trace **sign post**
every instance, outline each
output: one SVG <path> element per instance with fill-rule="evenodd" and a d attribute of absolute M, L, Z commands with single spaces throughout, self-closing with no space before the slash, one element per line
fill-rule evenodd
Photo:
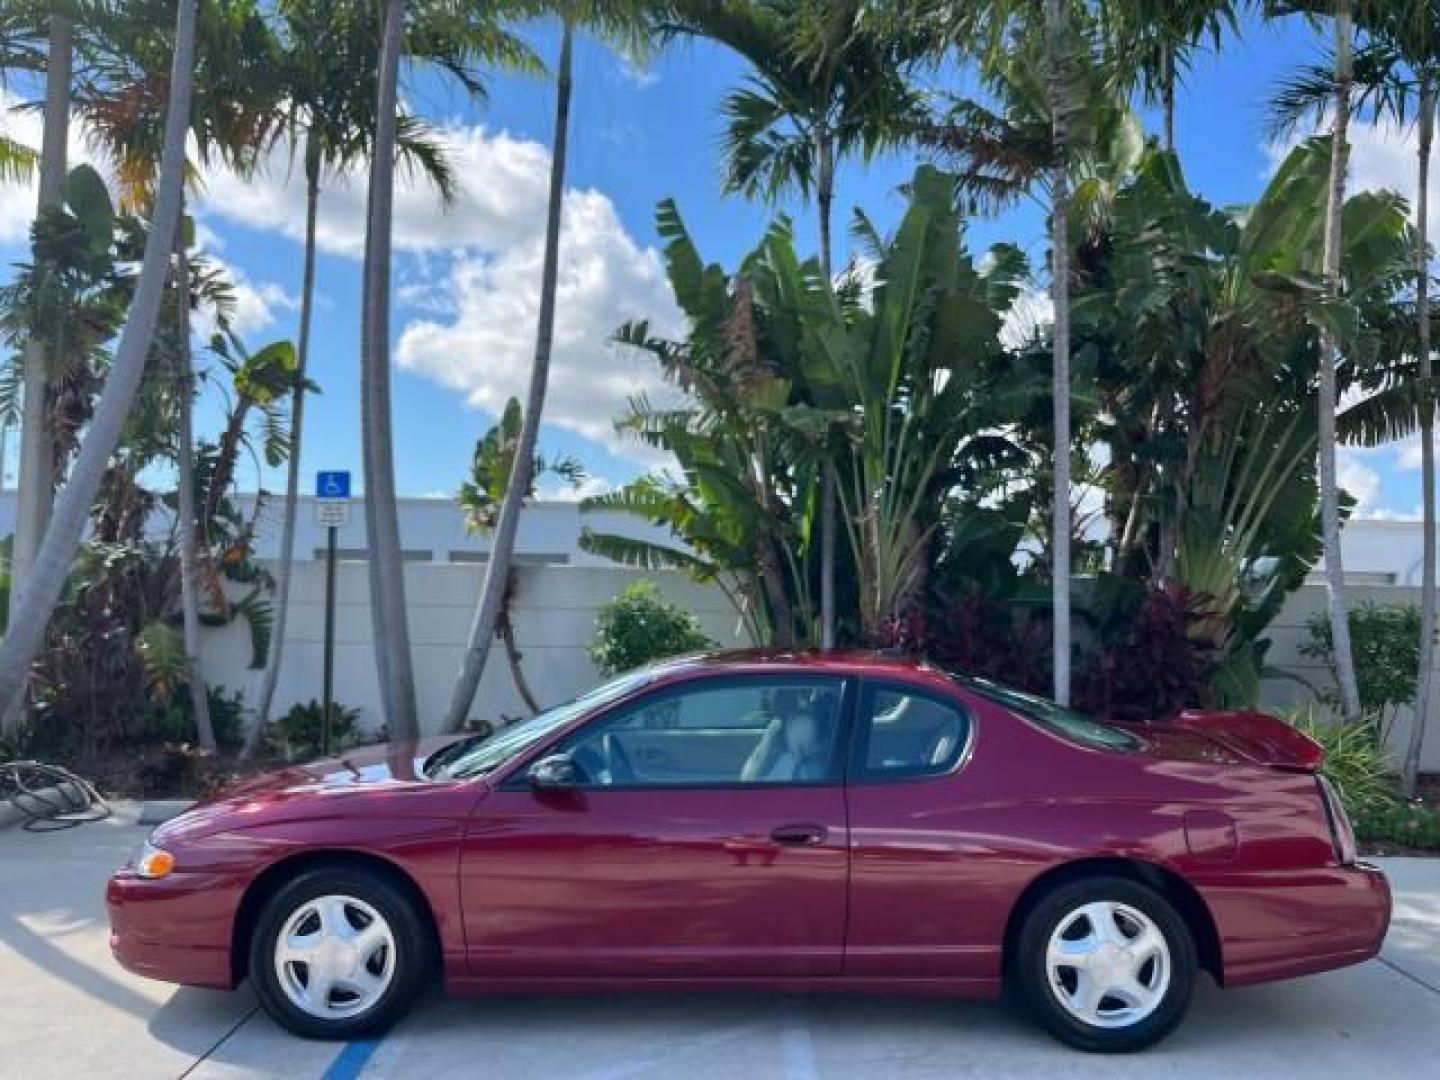
<path fill-rule="evenodd" d="M 338 528 L 350 521 L 350 473 L 346 471 L 321 471 L 316 474 L 315 521 L 327 529 L 322 692 L 321 740 L 321 757 L 330 755 L 333 700 L 334 647 L 335 629 L 335 572 Z"/>

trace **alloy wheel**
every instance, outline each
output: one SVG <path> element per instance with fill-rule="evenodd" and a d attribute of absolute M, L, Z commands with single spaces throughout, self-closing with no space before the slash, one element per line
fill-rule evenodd
<path fill-rule="evenodd" d="M 275 940 L 274 965 L 280 987 L 292 1004 L 314 1018 L 329 1020 L 344 1019 L 365 1013 L 379 1002 L 393 981 L 396 967 L 395 937 L 389 925 L 373 905 L 349 895 L 325 895 L 305 901 L 289 915 Z"/>
<path fill-rule="evenodd" d="M 1059 920 L 1049 939 L 1046 954 L 1046 973 L 1054 996 L 1067 1013 L 1087 1025 L 1109 1029 L 1124 1028 L 1143 1021 L 1159 1007 L 1169 987 L 1172 969 L 1170 951 L 1165 936 L 1150 916 L 1127 904 L 1094 900 L 1077 907 Z"/>

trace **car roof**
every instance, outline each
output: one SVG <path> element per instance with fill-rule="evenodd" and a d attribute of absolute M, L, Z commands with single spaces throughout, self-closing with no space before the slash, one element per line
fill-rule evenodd
<path fill-rule="evenodd" d="M 802 672 L 820 671 L 843 674 L 923 674 L 932 677 L 942 673 L 923 658 L 887 650 L 871 649 L 813 650 L 751 648 L 695 653 L 658 662 L 651 667 L 656 676 L 667 677 L 705 671 L 748 673 L 787 671 Z"/>

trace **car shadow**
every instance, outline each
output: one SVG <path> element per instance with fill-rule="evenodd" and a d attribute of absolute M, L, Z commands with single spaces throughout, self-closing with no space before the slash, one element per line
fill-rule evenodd
<path fill-rule="evenodd" d="M 1394 1046 L 1413 1019 L 1403 1006 L 1419 992 L 1381 964 L 1371 963 L 1347 971 L 1265 986 L 1222 991 L 1204 976 L 1197 985 L 1190 1015 L 1170 1038 L 1140 1056 L 1118 1058 L 1078 1054 L 1054 1042 L 1011 1002 L 814 994 L 806 996 L 729 993 L 502 998 L 438 998 L 427 1001 L 384 1040 L 367 1075 L 465 1075 L 478 1047 L 484 1047 L 488 1075 L 525 1077 L 542 1060 L 554 1075 L 596 1080 L 669 1076 L 810 1076 L 951 1075 L 996 1076 L 1057 1074 L 1152 1077 L 1155 1069 L 1203 1069 L 1202 1075 L 1293 1076 L 1300 1060 L 1361 1060 L 1381 1049 L 1376 1065 L 1384 1075 L 1384 1047 Z"/>

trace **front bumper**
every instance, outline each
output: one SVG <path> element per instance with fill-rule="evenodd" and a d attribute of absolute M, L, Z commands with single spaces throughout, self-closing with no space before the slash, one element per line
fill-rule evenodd
<path fill-rule="evenodd" d="M 142 879 L 127 867 L 110 878 L 106 893 L 112 955 L 127 970 L 154 979 L 197 986 L 229 989 L 235 985 L 235 965 L 232 961 L 232 936 L 240 889 L 231 879 L 213 874 L 176 872 L 161 880 Z"/>
<path fill-rule="evenodd" d="M 1387 879 L 1377 867 L 1363 862 L 1304 871 L 1293 870 L 1237 875 L 1234 879 L 1202 885 L 1201 892 L 1214 917 L 1220 939 L 1224 985 L 1246 985 L 1326 971 L 1362 962 L 1378 955 L 1389 925 L 1393 901 Z"/>

